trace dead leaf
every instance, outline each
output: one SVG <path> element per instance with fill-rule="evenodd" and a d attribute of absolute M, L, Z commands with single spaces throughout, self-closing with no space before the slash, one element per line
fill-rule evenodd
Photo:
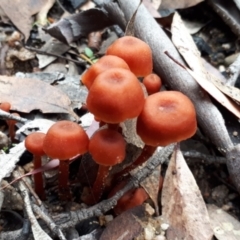
<path fill-rule="evenodd" d="M 148 194 L 149 196 L 152 200 L 154 204 L 155 210 L 157 217 L 159 214 L 158 200 L 159 190 L 159 186 L 161 170 L 161 165 L 160 165 L 156 168 L 155 168 L 151 175 L 142 181 L 140 184 L 145 190 Z"/>
<path fill-rule="evenodd" d="M 40 50 L 44 52 L 51 53 L 59 55 L 61 55 L 70 49 L 71 48 L 67 45 L 53 38 L 50 38 L 41 48 Z M 58 57 L 52 56 L 41 54 L 37 54 L 37 57 L 39 61 L 39 68 L 43 68 L 45 67 L 54 61 Z"/>
<path fill-rule="evenodd" d="M 23 33 L 25 37 L 25 41 L 28 39 L 32 25 L 33 22 L 32 15 L 36 14 L 48 0 L 40 0 L 36 1 L 32 0 L 15 0 L 14 2 L 6 0 L 1 0 L 0 3 L 0 7 L 16 27 Z"/>
<path fill-rule="evenodd" d="M 187 240 L 196 239 L 201 239 L 208 240 L 212 239 L 213 232 L 210 226 L 210 222 L 207 210 L 199 189 L 193 176 L 187 165 L 183 156 L 181 152 L 178 147 L 174 152 L 170 161 L 165 177 L 163 185 L 162 194 L 162 214 L 165 221 L 170 225 L 168 229 L 166 234 L 168 239 L 183 239 Z"/>
<path fill-rule="evenodd" d="M 110 18 L 106 15 L 104 11 L 97 9 L 92 9 L 76 14 L 74 14 L 70 16 L 60 20 L 59 22 L 53 24 L 45 30 L 48 33 L 60 41 L 66 44 L 70 44 L 70 43 L 79 39 L 84 36 L 86 36 L 90 33 L 96 31 L 101 30 L 106 27 L 110 26 L 114 24 Z"/>
<path fill-rule="evenodd" d="M 238 220 L 233 217 L 223 210 L 214 205 L 208 203 L 207 207 L 210 219 L 212 229 L 213 229 L 215 237 L 219 240 L 236 240 L 240 239 L 240 224 Z"/>
<path fill-rule="evenodd" d="M 176 9 L 187 8 L 195 5 L 203 1 L 204 0 L 162 0 L 160 5 L 160 9 Z"/>
<path fill-rule="evenodd" d="M 100 238 L 100 240 L 111 240 L 116 239 L 127 240 L 132 239 L 137 236 L 142 232 L 143 228 L 143 227 L 140 223 L 140 219 L 144 217 L 145 215 L 145 207 L 142 205 L 131 209 L 125 212 L 118 216 L 112 221 L 108 223 L 107 227 L 103 232 Z"/>
<path fill-rule="evenodd" d="M 67 95 L 58 89 L 41 81 L 36 79 L 20 78 L 14 77 L 0 76 L 0 102 L 7 101 L 11 103 L 11 110 L 16 110 L 21 112 L 28 113 L 33 110 L 39 110 L 43 113 L 72 113 L 70 106 L 71 103 Z"/>
<path fill-rule="evenodd" d="M 173 19 L 171 30 L 172 30 L 172 40 L 174 44 L 178 50 L 192 70 L 185 68 L 199 84 L 199 85 L 213 97 L 221 104 L 239 118 L 240 118 L 240 113 L 239 108 L 236 103 L 235 103 L 229 99 L 217 88 L 215 86 L 211 81 L 211 77 L 205 68 L 200 57 L 200 54 L 192 38 L 188 32 L 181 19 L 178 13 L 175 13 Z"/>

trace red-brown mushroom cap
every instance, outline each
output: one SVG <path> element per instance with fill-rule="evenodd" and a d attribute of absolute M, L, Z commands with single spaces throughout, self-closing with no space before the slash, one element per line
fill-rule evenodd
<path fill-rule="evenodd" d="M 109 56 L 104 56 L 101 58 L 94 64 L 82 75 L 81 80 L 84 85 L 85 85 L 89 90 L 91 86 L 96 77 L 101 73 L 111 68 L 121 68 L 129 70 L 129 68 L 126 62 L 122 59 L 116 56 L 108 55 Z"/>
<path fill-rule="evenodd" d="M 43 150 L 43 142 L 46 135 L 47 134 L 39 132 L 35 132 L 28 135 L 25 140 L 25 145 L 26 149 L 34 155 L 38 156 L 42 156 L 46 154 L 45 153 Z"/>
<path fill-rule="evenodd" d="M 129 209 L 133 208 L 142 204 L 143 204 L 144 201 L 149 198 L 149 196 L 145 190 L 141 187 L 137 188 L 131 189 L 124 194 L 117 202 L 117 204 L 114 208 L 114 212 L 118 215 Z M 126 181 L 123 181 L 121 182 L 113 188 L 108 196 L 109 198 L 113 196 L 119 191 L 126 185 Z"/>
<path fill-rule="evenodd" d="M 169 144 L 174 142 L 178 142 L 189 138 L 193 136 L 197 129 L 196 112 L 193 104 L 188 97 L 180 92 L 174 91 L 166 91 L 153 94 L 146 99 L 143 109 L 137 120 L 137 133 L 141 138 L 147 145 L 156 146 L 165 146 Z"/>
<path fill-rule="evenodd" d="M 90 112 L 94 114 L 96 118 L 108 123 L 118 123 L 131 118 L 137 117 L 140 113 L 142 109 L 145 100 L 143 91 L 141 86 L 138 80 L 134 74 L 128 70 L 123 69 L 119 68 L 113 68 L 98 75 L 91 87 L 87 99 L 87 106 Z"/>
<path fill-rule="evenodd" d="M 135 37 L 129 36 L 125 36 L 121 38 L 120 38 L 113 43 L 113 44 L 109 46 L 106 52 L 106 55 L 114 55 L 119 57 L 123 59 L 128 65 L 131 71 L 137 76 L 142 77 L 147 75 L 151 73 L 153 68 L 152 56 L 152 52 L 149 46 L 143 41 Z"/>
<path fill-rule="evenodd" d="M 2 102 L 0 105 L 0 109 L 4 111 L 9 112 L 11 108 L 11 104 L 8 102 Z"/>
<path fill-rule="evenodd" d="M 64 120 L 56 123 L 50 127 L 48 131 L 44 140 L 43 147 L 44 150 L 47 155 L 52 158 L 57 158 L 60 160 L 66 160 L 79 154 L 83 154 L 83 153 L 87 152 L 88 148 L 89 139 L 86 133 L 81 126 L 76 123 L 69 121 Z"/>
<path fill-rule="evenodd" d="M 89 152 L 92 156 L 95 161 L 100 165 L 108 166 L 112 166 L 122 162 L 124 160 L 125 156 L 125 152 L 126 144 L 124 139 L 122 135 L 116 131 L 109 129 L 102 129 L 95 133 L 91 138 L 89 144 Z"/>
<path fill-rule="evenodd" d="M 149 95 L 159 92 L 160 88 L 161 88 L 162 84 L 161 80 L 159 76 L 153 73 L 151 74 L 150 74 L 144 77 L 143 82 L 143 83 L 146 88 L 148 95 Z"/>

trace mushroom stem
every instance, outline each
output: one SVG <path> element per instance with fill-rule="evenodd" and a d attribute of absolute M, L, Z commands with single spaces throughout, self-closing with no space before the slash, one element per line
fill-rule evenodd
<path fill-rule="evenodd" d="M 34 174 L 34 185 L 36 194 L 38 195 L 41 200 L 45 200 L 46 199 L 46 195 L 45 195 L 43 179 L 42 174 L 41 172 Z M 42 157 L 38 155 L 34 155 L 34 161 L 33 159 L 34 165 L 34 169 L 37 169 L 41 167 L 42 165 L 41 158 Z"/>
<path fill-rule="evenodd" d="M 7 120 L 7 122 L 9 129 L 9 136 L 11 140 L 11 142 L 14 142 L 15 138 L 15 124 L 18 122 L 15 120 Z M 16 116 L 19 117 L 21 116 L 17 113 L 13 113 L 11 114 Z"/>
<path fill-rule="evenodd" d="M 112 167 L 108 166 L 99 165 L 99 167 L 96 179 L 93 186 L 92 191 L 92 195 L 89 195 L 88 200 L 87 198 L 85 202 L 88 203 L 86 204 L 92 205 L 98 202 L 102 195 L 104 191 L 106 184 L 106 180 L 108 176 L 110 168 Z"/>
<path fill-rule="evenodd" d="M 130 165 L 121 171 L 122 172 L 117 173 L 116 178 L 117 178 L 124 175 L 125 174 L 129 173 L 129 172 L 142 164 L 148 160 L 153 154 L 157 148 L 158 147 L 153 146 L 145 145 L 141 153 L 137 159 Z"/>
<path fill-rule="evenodd" d="M 61 200 L 66 201 L 71 200 L 72 196 L 71 195 L 70 189 L 68 184 L 69 168 L 69 160 L 60 160 L 59 163 L 59 178 L 58 182 L 59 186 L 59 196 Z"/>

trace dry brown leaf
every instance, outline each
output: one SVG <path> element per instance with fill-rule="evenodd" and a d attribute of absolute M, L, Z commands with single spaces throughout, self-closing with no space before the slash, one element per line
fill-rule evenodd
<path fill-rule="evenodd" d="M 5 0 L 1 0 L 0 3 L 0 7 L 12 22 L 24 35 L 26 40 L 28 39 L 32 26 L 33 20 L 31 17 L 32 15 L 37 13 L 48 0 L 40 0 L 36 1 L 30 0 L 17 0 L 13 1 Z"/>
<path fill-rule="evenodd" d="M 209 215 L 212 228 L 214 232 L 215 237 L 219 240 L 236 240 L 240 239 L 240 224 L 238 220 L 233 217 L 223 210 L 214 205 L 208 204 L 207 207 Z"/>
<path fill-rule="evenodd" d="M 154 204 L 155 210 L 157 215 L 159 215 L 158 199 L 159 191 L 159 186 L 161 170 L 161 165 L 158 166 L 158 167 L 154 169 L 153 173 L 143 181 L 142 181 L 140 185 L 143 187 L 148 194 L 149 196 L 152 200 Z"/>
<path fill-rule="evenodd" d="M 172 9 L 187 8 L 195 5 L 203 1 L 204 0 L 162 0 L 160 5 L 160 9 Z"/>
<path fill-rule="evenodd" d="M 39 110 L 44 113 L 72 113 L 70 106 L 71 102 L 67 95 L 66 95 L 60 90 L 46 83 L 36 79 L 23 78 L 0 76 L 0 102 L 7 101 L 11 103 L 12 107 L 11 109 L 27 113 L 33 110 Z"/>
<path fill-rule="evenodd" d="M 211 81 L 210 75 L 205 68 L 200 57 L 200 54 L 192 38 L 188 32 L 181 19 L 178 13 L 175 13 L 173 19 L 171 30 L 172 30 L 172 40 L 174 44 L 192 70 L 186 69 L 205 91 L 206 91 L 221 104 L 239 118 L 240 118 L 240 109 L 238 105 L 234 102 L 227 98 Z"/>
<path fill-rule="evenodd" d="M 210 226 L 210 222 L 207 210 L 199 189 L 193 176 L 187 165 L 183 156 L 180 150 L 176 149 L 173 154 L 168 167 L 164 180 L 162 192 L 162 214 L 165 221 L 170 225 L 167 231 L 167 239 L 186 239 L 184 240 L 201 239 L 208 240 L 212 239 L 213 232 Z"/>
<path fill-rule="evenodd" d="M 142 224 L 141 223 L 141 219 L 145 217 L 145 206 L 141 205 L 134 208 L 128 210 L 118 216 L 112 221 L 108 223 L 107 227 L 103 232 L 100 238 L 100 240 L 111 240 L 116 239 L 127 240 L 132 239 L 137 236 L 142 232 L 143 228 Z"/>

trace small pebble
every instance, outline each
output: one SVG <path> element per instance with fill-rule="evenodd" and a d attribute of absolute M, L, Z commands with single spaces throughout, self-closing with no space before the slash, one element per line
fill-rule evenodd
<path fill-rule="evenodd" d="M 163 223 L 161 224 L 161 228 L 164 232 L 165 231 L 169 228 L 169 224 Z"/>
<path fill-rule="evenodd" d="M 154 238 L 155 234 L 155 230 L 149 223 L 144 229 L 144 239 L 147 240 L 152 240 Z"/>
<path fill-rule="evenodd" d="M 236 131 L 234 131 L 233 134 L 234 137 L 237 137 L 238 136 L 238 132 Z"/>
<path fill-rule="evenodd" d="M 162 235 L 159 235 L 155 237 L 154 240 L 166 240 L 166 237 Z"/>

